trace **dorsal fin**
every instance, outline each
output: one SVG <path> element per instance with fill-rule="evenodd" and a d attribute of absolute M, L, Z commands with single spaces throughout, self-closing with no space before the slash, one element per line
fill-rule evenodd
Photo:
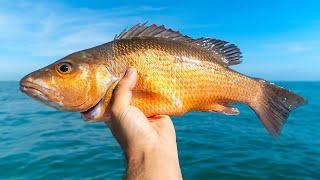
<path fill-rule="evenodd" d="M 236 45 L 232 44 L 228 44 L 228 42 L 216 39 L 208 38 L 203 38 L 193 39 L 188 36 L 182 34 L 178 31 L 174 31 L 170 29 L 165 28 L 164 25 L 158 26 L 154 24 L 146 27 L 146 23 L 141 24 L 139 23 L 134 26 L 128 30 L 124 29 L 120 34 L 115 36 L 114 40 L 125 39 L 137 38 L 141 37 L 145 37 L 164 38 L 172 40 L 177 41 L 188 43 L 199 46 L 221 56 L 221 62 L 228 66 L 237 64 L 241 63 L 241 57 L 242 59 L 241 53 L 239 49 Z"/>
<path fill-rule="evenodd" d="M 138 37 L 150 37 L 165 38 L 178 41 L 192 42 L 194 40 L 189 37 L 185 35 L 183 35 L 178 31 L 173 31 L 172 29 L 168 29 L 163 26 L 165 25 L 158 26 L 154 24 L 150 25 L 151 26 L 146 26 L 146 23 L 142 23 L 144 24 L 138 24 L 129 29 L 124 29 L 120 34 L 115 36 L 114 40 L 121 39 L 128 39 Z"/>
<path fill-rule="evenodd" d="M 233 44 L 229 44 L 228 42 L 221 40 L 210 38 L 200 38 L 192 41 L 193 44 L 196 44 L 206 49 L 218 54 L 222 56 L 222 60 L 225 64 L 230 65 L 234 65 L 239 64 L 243 61 L 241 60 L 242 56 L 240 50 L 237 46 Z"/>

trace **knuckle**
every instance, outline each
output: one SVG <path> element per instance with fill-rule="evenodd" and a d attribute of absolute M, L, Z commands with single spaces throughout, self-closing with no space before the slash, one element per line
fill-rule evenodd
<path fill-rule="evenodd" d="M 127 114 L 129 107 L 130 106 L 111 106 L 110 110 L 111 116 L 112 116 L 117 119 L 119 120 L 123 119 L 126 114 Z"/>
<path fill-rule="evenodd" d="M 120 95 L 119 90 L 120 89 L 116 89 L 112 92 L 112 96 L 115 97 L 116 97 Z"/>
<path fill-rule="evenodd" d="M 126 118 L 128 114 L 130 111 L 130 106 L 125 106 L 127 107 L 122 107 L 122 109 L 119 114 L 119 119 L 120 121 Z"/>
<path fill-rule="evenodd" d="M 111 106 L 110 109 L 110 114 L 113 116 L 117 116 L 118 115 L 121 108 L 120 108 L 116 106 Z"/>

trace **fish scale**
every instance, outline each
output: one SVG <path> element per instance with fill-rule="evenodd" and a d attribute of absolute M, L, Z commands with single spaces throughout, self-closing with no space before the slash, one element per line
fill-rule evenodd
<path fill-rule="evenodd" d="M 195 47 L 182 44 L 173 43 L 170 41 L 158 39 L 147 39 L 120 40 L 115 41 L 113 45 L 115 61 L 124 61 L 127 66 L 131 66 L 136 68 L 139 76 L 137 84 L 134 90 L 140 92 L 138 97 L 133 96 L 133 104 L 141 109 L 147 116 L 151 116 L 163 113 L 165 114 L 178 115 L 182 114 L 191 110 L 212 111 L 216 109 L 211 109 L 214 104 L 227 101 L 244 101 L 245 97 L 235 97 L 236 93 L 229 93 L 232 88 L 235 84 L 225 82 L 234 79 L 232 72 L 228 72 L 228 77 L 225 75 L 227 70 L 224 66 L 218 63 L 214 63 L 214 60 L 209 61 L 203 58 L 213 58 L 213 56 L 202 54 Z M 243 78 L 236 73 L 237 78 Z M 153 96 L 149 97 L 152 92 Z M 148 81 L 144 80 L 148 77 Z"/>

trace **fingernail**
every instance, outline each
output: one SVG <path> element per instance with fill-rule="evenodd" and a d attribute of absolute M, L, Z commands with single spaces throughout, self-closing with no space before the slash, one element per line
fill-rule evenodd
<path fill-rule="evenodd" d="M 133 74 L 134 70 L 134 68 L 130 67 L 126 70 L 126 75 L 128 75 L 129 76 Z"/>

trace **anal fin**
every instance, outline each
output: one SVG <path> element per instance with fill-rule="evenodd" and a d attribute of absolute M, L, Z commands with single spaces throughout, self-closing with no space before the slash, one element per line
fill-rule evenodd
<path fill-rule="evenodd" d="M 211 108 L 208 108 L 208 111 L 211 112 L 215 112 L 222 113 L 228 115 L 237 115 L 239 114 L 239 110 L 237 108 L 229 106 L 230 105 L 224 104 L 215 104 L 209 107 Z"/>

